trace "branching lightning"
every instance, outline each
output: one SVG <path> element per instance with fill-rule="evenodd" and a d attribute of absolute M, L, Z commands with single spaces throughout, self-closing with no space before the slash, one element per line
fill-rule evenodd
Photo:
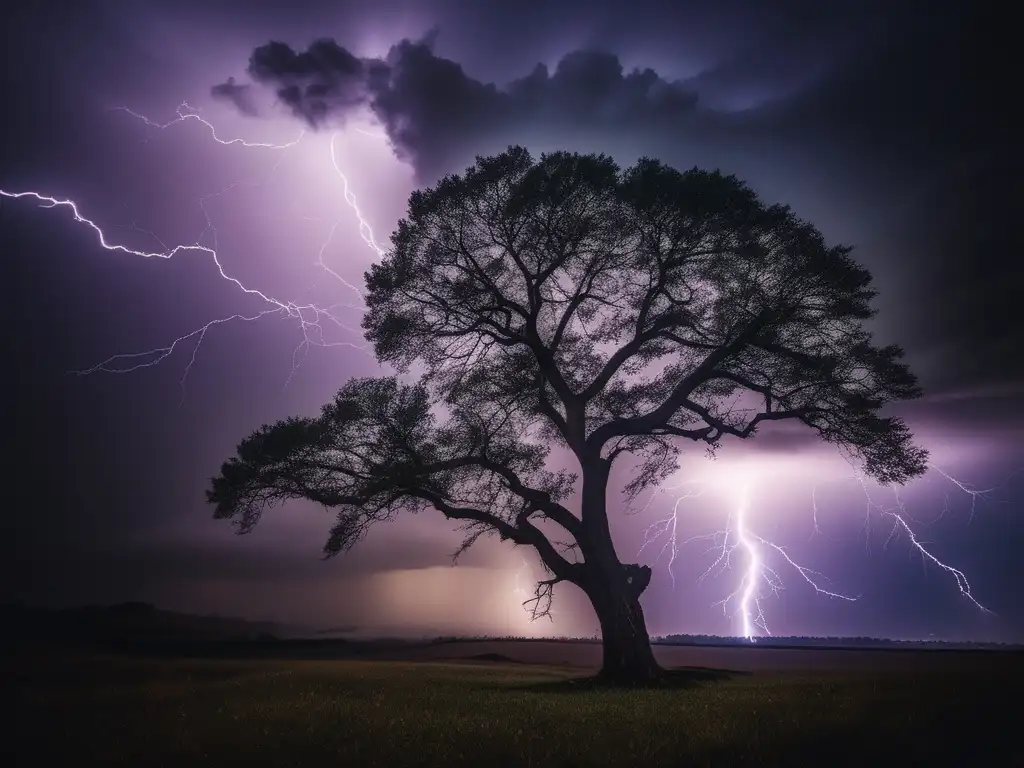
<path fill-rule="evenodd" d="M 227 140 L 220 138 L 217 133 L 215 126 L 200 116 L 198 111 L 190 106 L 186 101 L 176 108 L 176 118 L 164 123 L 159 123 L 125 106 L 114 107 L 113 110 L 125 112 L 143 123 L 148 127 L 163 130 L 177 124 L 192 120 L 199 123 L 209 130 L 212 138 L 218 143 L 225 146 L 238 145 L 251 148 L 286 149 L 297 145 L 305 134 L 305 131 L 300 132 L 299 136 L 293 141 L 282 144 L 278 144 L 262 142 L 252 142 L 239 138 Z"/>
<path fill-rule="evenodd" d="M 863 477 L 858 475 L 854 478 L 862 489 L 866 503 L 865 528 L 869 530 L 872 513 L 891 522 L 891 528 L 883 546 L 885 549 L 901 533 L 906 535 L 912 549 L 920 555 L 923 565 L 931 564 L 953 577 L 961 594 L 978 608 L 985 612 L 992 613 L 974 597 L 967 576 L 960 570 L 942 561 L 932 553 L 920 539 L 918 533 L 911 527 L 910 522 L 921 524 L 909 515 L 898 491 L 893 491 L 893 504 L 886 506 L 873 498 Z M 979 490 L 975 489 L 938 468 L 930 467 L 971 498 L 971 517 L 973 518 L 978 500 L 984 500 L 997 489 L 993 488 Z M 948 510 L 948 495 L 947 504 L 939 518 Z"/>
<path fill-rule="evenodd" d="M 384 256 L 385 250 L 376 240 L 371 226 L 359 208 L 355 195 L 351 192 L 349 182 L 338 163 L 336 149 L 336 140 L 339 134 L 335 133 L 330 137 L 330 153 L 332 165 L 337 174 L 343 182 L 343 194 L 345 200 L 357 217 L 359 224 L 359 231 L 366 244 L 380 256 Z"/>
<path fill-rule="evenodd" d="M 764 600 L 779 594 L 785 586 L 777 568 L 789 568 L 820 596 L 852 602 L 859 598 L 827 587 L 829 580 L 820 573 L 798 563 L 783 546 L 758 534 L 750 524 L 756 485 L 753 476 L 729 479 L 726 483 L 711 481 L 701 483 L 689 480 L 661 488 L 652 495 L 640 513 L 649 509 L 657 495 L 667 493 L 675 496 L 670 512 L 646 527 L 640 553 L 658 541 L 660 546 L 655 562 L 668 553 L 667 568 L 675 588 L 674 564 L 683 546 L 698 541 L 711 542 L 714 559 L 697 581 L 735 569 L 739 575 L 735 588 L 724 598 L 716 602 L 726 614 L 739 617 L 741 636 L 753 642 L 759 633 L 771 635 L 766 618 Z M 866 502 L 866 527 L 869 532 L 871 518 L 880 518 L 892 524 L 883 547 L 887 547 L 901 534 L 905 534 L 912 551 L 920 555 L 925 566 L 935 567 L 952 577 L 962 596 L 983 612 L 991 613 L 974 595 L 967 577 L 962 571 L 940 559 L 920 537 L 919 528 L 925 524 L 909 515 L 898 490 L 894 491 L 892 504 L 880 503 L 861 474 L 827 482 L 856 482 Z M 710 491 L 721 493 L 724 489 L 729 507 L 725 528 L 714 532 L 680 539 L 680 514 L 686 500 Z M 978 502 L 988 500 L 997 488 L 978 489 L 933 466 L 932 470 L 970 498 L 972 518 Z M 816 485 L 812 493 L 814 532 L 820 534 Z M 946 506 L 939 518 L 949 509 L 948 494 Z M 702 491 L 696 490 L 697 485 L 709 486 Z"/>
<path fill-rule="evenodd" d="M 247 285 L 227 272 L 218 253 L 216 229 L 206 207 L 208 200 L 248 182 L 237 182 L 222 190 L 205 196 L 197 200 L 206 220 L 206 227 L 195 241 L 168 247 L 152 233 L 136 228 L 140 232 L 148 235 L 160 246 L 158 250 L 143 250 L 113 241 L 101 225 L 84 215 L 79 202 L 34 190 L 22 191 L 0 190 L 0 196 L 13 200 L 35 201 L 42 208 L 67 208 L 75 221 L 91 229 L 104 250 L 147 259 L 170 259 L 187 252 L 201 253 L 213 262 L 221 279 L 234 285 L 241 292 L 260 301 L 265 308 L 251 313 L 234 313 L 212 320 L 164 345 L 143 351 L 117 353 L 89 367 L 74 371 L 78 376 L 99 373 L 128 373 L 158 365 L 182 347 L 191 346 L 191 353 L 181 378 L 182 387 L 196 360 L 199 350 L 209 331 L 220 325 L 235 321 L 254 322 L 271 316 L 293 321 L 300 329 L 301 339 L 292 356 L 293 366 L 285 386 L 295 373 L 304 353 L 312 346 L 329 347 L 347 347 L 365 351 L 365 346 L 351 341 L 331 340 L 325 333 L 326 328 L 332 326 L 358 338 L 360 334 L 335 313 L 341 308 L 363 311 L 362 293 L 326 263 L 324 257 L 340 221 L 334 221 L 314 263 L 358 296 L 359 303 L 338 302 L 329 306 L 283 299 Z M 216 127 L 184 102 L 176 109 L 176 118 L 164 123 L 159 123 L 127 107 L 114 108 L 145 124 L 148 129 L 165 130 L 180 124 L 194 121 L 206 129 L 217 144 L 281 152 L 281 156 L 271 171 L 272 175 L 288 150 L 304 139 L 305 131 L 292 141 L 280 144 L 249 141 L 241 138 L 225 139 L 218 134 Z M 332 166 L 343 182 L 343 200 L 357 217 L 361 237 L 378 257 L 386 251 L 376 240 L 371 225 L 358 206 L 347 177 L 340 168 L 335 150 L 336 134 L 330 138 L 330 157 Z M 213 245 L 203 243 L 209 236 Z"/>
<path fill-rule="evenodd" d="M 651 544 L 660 539 L 664 540 L 663 545 L 655 560 L 660 559 L 666 551 L 670 554 L 667 565 L 673 588 L 675 587 L 675 576 L 673 566 L 679 550 L 677 537 L 680 507 L 686 499 L 702 495 L 700 491 L 688 490 L 677 495 L 670 514 L 666 517 L 656 521 L 645 529 L 645 540 L 638 553 L 638 557 Z M 680 491 L 690 482 L 677 485 L 661 488 L 662 492 Z M 645 511 L 656 496 L 652 495 L 651 499 L 642 511 Z"/>

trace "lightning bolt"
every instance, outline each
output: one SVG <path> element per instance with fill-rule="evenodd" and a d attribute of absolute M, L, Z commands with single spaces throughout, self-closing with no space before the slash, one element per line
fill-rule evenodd
<path fill-rule="evenodd" d="M 667 567 L 675 588 L 674 564 L 682 547 L 697 541 L 713 542 L 708 552 L 714 553 L 714 559 L 697 581 L 735 569 L 739 575 L 735 588 L 713 606 L 721 606 L 726 615 L 739 616 L 742 636 L 753 642 L 760 633 L 772 635 L 766 619 L 764 600 L 779 594 L 785 587 L 779 572 L 771 563 L 789 569 L 821 596 L 852 602 L 859 598 L 827 588 L 829 581 L 824 575 L 798 563 L 783 546 L 756 533 L 749 520 L 755 491 L 753 479 L 745 478 L 740 483 L 730 482 L 731 505 L 724 529 L 683 539 L 679 538 L 679 520 L 684 500 L 702 495 L 694 486 L 714 484 L 688 480 L 659 489 L 652 494 L 644 508 L 630 512 L 636 514 L 645 512 L 659 495 L 667 493 L 676 496 L 670 512 L 647 526 L 638 555 L 657 542 L 661 544 L 655 563 L 668 553 Z M 991 613 L 975 596 L 963 571 L 943 561 L 921 540 L 918 528 L 924 524 L 910 516 L 898 490 L 893 492 L 894 501 L 888 505 L 879 500 L 861 473 L 824 482 L 856 482 L 866 501 L 866 526 L 869 530 L 871 517 L 879 517 L 891 523 L 891 529 L 883 547 L 887 547 L 901 534 L 905 535 L 912 551 L 920 555 L 925 566 L 932 566 L 951 576 L 962 596 L 983 612 Z M 972 518 L 979 502 L 988 500 L 999 487 L 979 489 L 932 465 L 931 470 L 971 499 Z M 820 533 L 817 484 L 812 492 L 812 506 L 815 533 Z"/>
<path fill-rule="evenodd" d="M 893 504 L 886 505 L 876 500 L 872 495 L 863 476 L 859 474 L 852 479 L 857 481 L 864 495 L 866 505 L 865 520 L 865 530 L 869 532 L 872 513 L 891 522 L 891 528 L 883 546 L 883 550 L 901 533 L 905 534 L 913 551 L 919 554 L 925 567 L 929 563 L 952 576 L 962 596 L 984 612 L 993 613 L 975 598 L 966 575 L 960 570 L 942 561 L 927 548 L 909 521 L 922 525 L 921 521 L 915 520 L 909 515 L 898 490 L 893 490 Z M 978 500 L 986 500 L 997 488 L 978 490 L 950 475 L 937 467 L 929 467 L 971 498 L 971 515 L 972 520 Z M 948 495 L 946 505 L 939 518 L 948 510 Z"/>
<path fill-rule="evenodd" d="M 300 341 L 292 356 L 293 365 L 285 386 L 291 381 L 305 353 L 311 346 L 328 347 L 347 347 L 366 352 L 365 345 L 329 338 L 326 332 L 331 326 L 358 337 L 362 335 L 336 314 L 341 308 L 362 311 L 365 307 L 361 291 L 346 280 L 326 263 L 325 254 L 332 241 L 340 220 L 334 221 L 314 264 L 358 296 L 360 303 L 338 302 L 329 306 L 284 299 L 245 284 L 225 269 L 218 251 L 216 228 L 206 206 L 207 201 L 249 182 L 237 182 L 224 189 L 199 198 L 197 202 L 206 220 L 206 227 L 193 242 L 167 246 L 152 233 L 133 227 L 138 231 L 148 235 L 160 246 L 158 250 L 143 250 L 116 242 L 100 224 L 85 215 L 79 202 L 35 190 L 11 191 L 0 188 L 0 197 L 34 202 L 46 209 L 63 208 L 69 210 L 74 220 L 92 231 L 103 250 L 146 259 L 171 259 L 183 253 L 197 253 L 211 259 L 219 278 L 235 286 L 241 293 L 262 303 L 263 309 L 248 313 L 234 313 L 212 320 L 164 345 L 142 351 L 117 353 L 91 366 L 70 372 L 77 375 L 100 373 L 129 373 L 159 365 L 182 347 L 192 348 L 180 381 L 183 388 L 207 334 L 218 326 L 233 322 L 255 322 L 272 316 L 293 322 L 300 330 Z M 280 144 L 250 141 L 242 138 L 223 139 L 215 126 L 184 101 L 177 109 L 175 119 L 161 123 L 127 107 L 114 108 L 143 123 L 147 129 L 163 131 L 184 123 L 195 123 L 203 127 L 214 141 L 221 145 L 281 152 L 280 157 L 271 170 L 271 176 L 289 149 L 296 146 L 305 137 L 305 130 L 293 141 Z M 372 227 L 358 205 L 347 178 L 338 164 L 335 146 L 339 133 L 330 138 L 330 160 L 343 185 L 342 198 L 358 219 L 360 236 L 378 257 L 386 251 L 375 238 Z M 212 246 L 203 242 L 212 238 Z"/>
<path fill-rule="evenodd" d="M 220 138 L 214 125 L 200 116 L 199 110 L 192 107 L 186 102 L 182 102 L 176 109 L 176 118 L 164 123 L 159 123 L 125 106 L 118 106 L 111 109 L 115 111 L 125 112 L 148 127 L 163 130 L 178 124 L 193 120 L 205 127 L 216 142 L 225 146 L 237 145 L 250 148 L 287 149 L 298 144 L 305 134 L 304 129 L 295 140 L 282 144 L 278 144 L 262 142 L 252 142 L 239 138 L 227 140 Z"/>
<path fill-rule="evenodd" d="M 337 174 L 343 182 L 343 195 L 346 202 L 351 208 L 358 220 L 360 234 L 366 244 L 380 256 L 384 255 L 385 249 L 377 243 L 371 226 L 359 208 L 355 195 L 351 192 L 349 182 L 339 165 L 337 158 L 336 147 L 337 132 L 331 136 L 330 145 L 330 154 L 332 165 Z"/>
<path fill-rule="evenodd" d="M 827 580 L 822 574 L 799 564 L 789 555 L 785 548 L 754 533 L 748 525 L 748 515 L 750 510 L 751 482 L 746 482 L 741 487 L 738 501 L 732 516 L 735 533 L 730 543 L 728 526 L 722 536 L 722 547 L 718 558 L 712 567 L 727 567 L 733 550 L 737 548 L 742 550 L 747 565 L 737 588 L 719 603 L 725 612 L 733 601 L 738 603 L 737 611 L 741 616 L 743 637 L 753 642 L 757 628 L 767 634 L 771 634 L 766 621 L 762 600 L 768 596 L 776 595 L 785 587 L 778 572 L 767 564 L 764 554 L 766 550 L 774 553 L 820 595 L 853 602 L 856 598 L 824 588 L 819 582 Z"/>
<path fill-rule="evenodd" d="M 528 590 L 524 585 L 524 573 L 529 573 L 529 564 L 524 555 L 521 558 L 521 564 L 517 569 L 515 573 L 515 580 L 513 589 L 513 593 L 521 603 L 529 599 L 530 595 Z M 523 608 L 529 613 L 528 609 Z"/>
<path fill-rule="evenodd" d="M 667 565 L 673 588 L 675 588 L 675 576 L 673 566 L 679 551 L 678 530 L 678 524 L 681 504 L 687 499 L 702 495 L 699 490 L 689 490 L 678 494 L 673 505 L 671 513 L 666 517 L 656 521 L 647 527 L 644 532 L 644 541 L 638 552 L 638 557 L 651 544 L 662 538 L 663 544 L 655 560 L 659 560 L 665 553 L 669 552 L 669 559 Z M 679 491 L 689 485 L 692 481 L 686 481 L 673 486 L 666 486 L 662 491 Z M 640 512 L 647 511 L 657 494 L 652 494 L 647 504 Z"/>

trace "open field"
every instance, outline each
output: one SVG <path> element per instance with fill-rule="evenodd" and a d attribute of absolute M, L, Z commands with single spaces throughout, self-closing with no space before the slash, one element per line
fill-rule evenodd
<path fill-rule="evenodd" d="M 706 646 L 654 645 L 654 652 L 659 662 L 667 668 L 700 667 L 733 670 L 743 672 L 767 672 L 838 673 L 868 671 L 885 671 L 927 674 L 943 673 L 953 666 L 962 671 L 998 675 L 1010 663 L 1024 664 L 1024 653 L 1016 651 L 906 650 L 898 649 L 798 649 L 749 646 Z M 574 667 L 590 672 L 601 667 L 601 643 L 551 640 L 472 640 L 411 645 L 407 648 L 365 649 L 359 654 L 367 658 L 386 660 L 458 660 L 483 655 L 499 655 L 520 663 Z M 314 643 L 293 655 L 297 656 L 331 658 L 339 653 L 326 641 L 320 649 Z"/>
<path fill-rule="evenodd" d="M 785 664 L 765 662 L 771 651 L 752 649 L 672 649 L 700 660 L 722 659 L 729 669 L 685 672 L 663 690 L 599 690 L 578 681 L 584 669 L 503 661 L 530 653 L 536 661 L 558 661 L 550 646 L 580 662 L 582 643 L 445 643 L 444 660 L 166 659 L 49 654 L 6 659 L 4 676 L 13 684 L 17 710 L 9 739 L 17 764 L 226 765 L 530 766 L 555 765 L 862 765 L 868 763 L 950 765 L 1024 765 L 1024 749 L 1015 738 L 1019 713 L 1014 701 L 1024 677 L 1018 656 L 978 653 L 875 652 L 880 664 L 815 661 L 801 671 L 799 656 L 864 654 L 872 652 L 781 651 Z"/>

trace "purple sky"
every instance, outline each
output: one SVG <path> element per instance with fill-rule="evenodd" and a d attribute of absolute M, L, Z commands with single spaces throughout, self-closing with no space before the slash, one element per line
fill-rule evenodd
<path fill-rule="evenodd" d="M 726 444 L 712 469 L 695 446 L 684 459 L 679 476 L 704 480 L 705 493 L 680 504 L 678 541 L 722 529 L 736 500 L 722 490 L 741 466 L 771 467 L 752 478 L 748 525 L 857 602 L 821 596 L 784 562 L 775 563 L 787 589 L 763 605 L 772 632 L 1024 640 L 1022 497 L 1024 457 L 1024 336 L 1013 319 L 1022 267 L 1010 253 L 1014 201 L 1021 199 L 1021 156 L 1005 114 L 1010 75 L 1000 69 L 1002 36 L 979 11 L 930 2 L 923 17 L 913 3 L 835 3 L 816 11 L 796 2 L 628 3 L 600 12 L 587 3 L 461 3 L 201 2 L 102 3 L 57 18 L 40 8 L 13 13 L 14 43 L 2 75 L 8 109 L 0 151 L 0 189 L 69 197 L 115 241 L 141 251 L 194 242 L 211 219 L 223 268 L 246 285 L 298 304 L 350 303 L 376 253 L 364 241 L 331 159 L 331 143 L 365 217 L 384 246 L 413 189 L 510 144 L 610 153 L 625 166 L 648 154 L 680 167 L 719 167 L 746 180 L 767 200 L 789 203 L 834 242 L 848 243 L 876 277 L 879 341 L 902 343 L 928 394 L 901 410 L 944 472 L 991 495 L 977 500 L 935 470 L 900 493 L 917 536 L 936 557 L 967 574 L 973 595 L 996 615 L 981 612 L 960 594 L 954 573 L 924 563 L 906 534 L 890 539 L 893 520 L 876 512 L 865 530 L 865 495 L 842 460 L 801 433 L 766 432 L 746 445 Z M 264 422 L 316 411 L 348 377 L 382 372 L 357 332 L 339 327 L 306 351 L 297 323 L 279 319 L 219 325 L 207 332 L 191 366 L 195 337 L 157 366 L 126 374 L 65 375 L 121 353 L 161 347 L 219 317 L 260 312 L 267 306 L 220 278 L 208 254 L 192 251 L 164 261 L 105 251 L 69 211 L 4 199 L 0 222 L 8 373 L 14 392 L 3 413 L 10 450 L 2 598 L 52 604 L 146 600 L 167 607 L 327 626 L 352 623 L 367 631 L 591 634 L 597 625 L 579 593 L 556 594 L 555 622 L 530 624 L 516 592 L 540 572 L 532 555 L 486 539 L 449 567 L 460 537 L 437 513 L 382 526 L 352 553 L 324 563 L 318 557 L 331 517 L 300 503 L 270 514 L 247 538 L 212 520 L 202 491 L 240 439 Z M 672 581 L 659 541 L 640 556 L 656 568 L 644 602 L 652 632 L 737 633 L 739 621 L 712 604 L 732 592 L 743 568 L 698 580 L 717 556 L 702 539 L 678 548 Z M 675 496 L 666 491 L 643 512 L 613 520 L 620 556 L 628 559 L 643 545 L 645 529 L 671 512 Z M 156 130 L 116 106 L 168 123 L 183 100 L 200 109 L 222 137 L 269 143 L 301 142 L 287 150 L 218 145 L 196 119 Z M 343 73 L 346 51 L 365 70 L 370 60 L 386 60 L 392 75 L 386 86 Z M 306 99 L 284 104 L 274 91 L 295 84 L 327 86 L 324 109 Z M 318 38 L 332 38 L 334 59 L 293 59 Z M 229 79 L 246 89 L 234 102 L 210 89 Z M 357 330 L 359 310 L 340 306 L 336 317 Z M 894 492 L 871 488 L 871 498 L 891 509 Z M 292 49 L 262 49 L 272 39 Z"/>

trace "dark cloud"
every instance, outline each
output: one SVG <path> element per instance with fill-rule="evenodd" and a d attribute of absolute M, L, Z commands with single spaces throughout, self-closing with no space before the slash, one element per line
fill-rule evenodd
<path fill-rule="evenodd" d="M 1010 223 L 1015 220 L 1020 199 L 1024 199 L 1024 165 L 1005 155 L 1003 160 L 990 157 L 944 174 L 908 213 L 906 230 L 899 242 L 903 253 L 913 253 L 920 267 L 905 276 L 929 299 L 918 306 L 905 327 L 906 342 L 928 350 L 948 363 L 934 377 L 934 390 L 1024 381 L 1024 324 L 1020 316 L 1020 287 L 1024 282 L 1019 239 Z"/>
<path fill-rule="evenodd" d="M 247 84 L 237 84 L 234 77 L 229 77 L 226 82 L 211 87 L 211 94 L 215 99 L 231 103 L 243 114 L 250 116 L 257 116 L 257 111 L 251 96 L 251 87 Z"/>
<path fill-rule="evenodd" d="M 564 55 L 553 71 L 540 63 L 530 73 L 503 86 L 479 81 L 466 73 L 460 64 L 434 53 L 434 33 L 418 41 L 402 40 L 383 59 L 359 58 L 332 40 L 321 39 L 299 53 L 283 42 L 271 42 L 254 50 L 247 71 L 256 83 L 273 89 L 279 100 L 304 121 L 315 127 L 330 122 L 342 122 L 354 110 L 367 108 L 383 124 L 399 157 L 412 163 L 420 179 L 431 179 L 451 170 L 453 149 L 461 156 L 482 137 L 544 123 L 546 127 L 580 127 L 610 131 L 674 122 L 695 113 L 698 96 L 682 82 L 665 79 L 651 68 L 626 70 L 616 54 L 582 49 Z M 214 87 L 216 93 L 236 92 L 239 87 L 231 81 Z"/>
<path fill-rule="evenodd" d="M 940 174 L 971 145 L 1006 147 L 1014 135 L 998 92 L 1002 79 L 995 51 L 973 51 L 968 42 L 989 33 L 984 12 L 963 13 L 940 1 L 925 20 L 909 8 L 843 3 L 827 12 L 783 4 L 772 12 L 743 6 L 744 23 L 728 30 L 714 25 L 707 29 L 719 50 L 715 56 L 704 53 L 682 78 L 668 74 L 672 63 L 702 48 L 692 30 L 703 29 L 701 17 L 721 15 L 706 9 L 687 21 L 693 29 L 678 29 L 680 51 L 667 58 L 663 49 L 638 52 L 636 44 L 593 35 L 544 60 L 555 64 L 516 64 L 509 74 L 481 78 L 476 72 L 492 70 L 470 46 L 457 61 L 437 53 L 437 31 L 417 40 L 403 39 L 382 58 L 361 58 L 333 40 L 321 39 L 302 52 L 280 41 L 261 45 L 252 52 L 247 73 L 303 120 L 317 126 L 341 121 L 355 110 L 368 110 L 385 128 L 399 157 L 413 164 L 420 182 L 430 182 L 472 160 L 473 156 L 537 138 L 581 148 L 590 137 L 612 152 L 616 141 L 668 160 L 742 169 L 749 182 L 779 178 L 778 165 L 788 165 L 789 175 L 836 187 L 836 181 L 862 199 L 885 183 L 893 189 L 920 181 L 922 174 Z M 623 57 L 645 64 L 639 68 L 624 66 Z M 752 169 L 752 161 L 772 168 Z"/>

